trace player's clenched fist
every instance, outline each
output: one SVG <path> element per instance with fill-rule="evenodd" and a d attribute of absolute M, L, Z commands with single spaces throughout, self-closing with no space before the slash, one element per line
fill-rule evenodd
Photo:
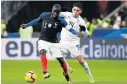
<path fill-rule="evenodd" d="M 80 29 L 80 31 L 86 31 L 86 27 L 82 25 L 79 25 Z"/>

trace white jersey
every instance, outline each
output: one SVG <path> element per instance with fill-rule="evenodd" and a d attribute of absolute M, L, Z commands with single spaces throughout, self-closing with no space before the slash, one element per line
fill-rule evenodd
<path fill-rule="evenodd" d="M 72 13 L 70 12 L 61 12 L 60 15 L 62 17 L 68 22 L 68 24 L 72 26 L 72 29 L 73 27 L 76 31 L 80 32 L 80 29 L 79 25 L 85 26 L 86 28 L 85 22 L 82 18 L 81 16 L 77 17 L 74 17 Z M 64 28 L 62 28 L 61 36 L 61 40 L 79 40 L 80 38 L 76 35 L 75 35 L 68 31 Z M 88 31 L 87 32 L 88 34 Z"/>

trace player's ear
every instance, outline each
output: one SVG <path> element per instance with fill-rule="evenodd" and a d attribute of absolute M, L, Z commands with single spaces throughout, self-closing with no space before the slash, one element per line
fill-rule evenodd
<path fill-rule="evenodd" d="M 80 10 L 80 15 L 82 12 L 82 10 Z"/>

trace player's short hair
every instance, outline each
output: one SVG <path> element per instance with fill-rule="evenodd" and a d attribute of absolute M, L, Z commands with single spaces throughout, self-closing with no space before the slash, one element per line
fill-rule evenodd
<path fill-rule="evenodd" d="M 73 7 L 77 7 L 81 9 L 82 11 L 82 3 L 78 2 L 76 3 L 75 4 L 74 2 Z"/>
<path fill-rule="evenodd" d="M 61 6 L 58 4 L 54 4 L 53 7 L 54 8 L 61 11 Z"/>

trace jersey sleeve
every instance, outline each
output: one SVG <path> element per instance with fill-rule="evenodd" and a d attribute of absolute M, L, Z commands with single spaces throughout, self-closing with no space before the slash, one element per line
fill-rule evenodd
<path fill-rule="evenodd" d="M 73 30 L 72 25 L 68 24 L 64 19 L 61 21 L 61 23 L 63 26 L 62 27 L 66 29 L 71 32 L 71 33 L 75 35 L 79 34 L 79 32 L 77 32 L 74 28 Z"/>
<path fill-rule="evenodd" d="M 68 24 L 66 20 L 65 22 L 64 18 L 63 20 L 61 20 L 62 27 L 63 27 L 68 30 L 70 30 L 72 27 L 72 25 Z"/>
<path fill-rule="evenodd" d="M 26 24 L 26 27 L 35 25 L 42 21 L 42 18 L 47 14 L 45 12 L 43 13 L 37 18 Z"/>
<path fill-rule="evenodd" d="M 69 17 L 67 16 L 71 13 L 69 12 L 60 12 L 60 14 L 59 15 L 64 18 Z"/>

